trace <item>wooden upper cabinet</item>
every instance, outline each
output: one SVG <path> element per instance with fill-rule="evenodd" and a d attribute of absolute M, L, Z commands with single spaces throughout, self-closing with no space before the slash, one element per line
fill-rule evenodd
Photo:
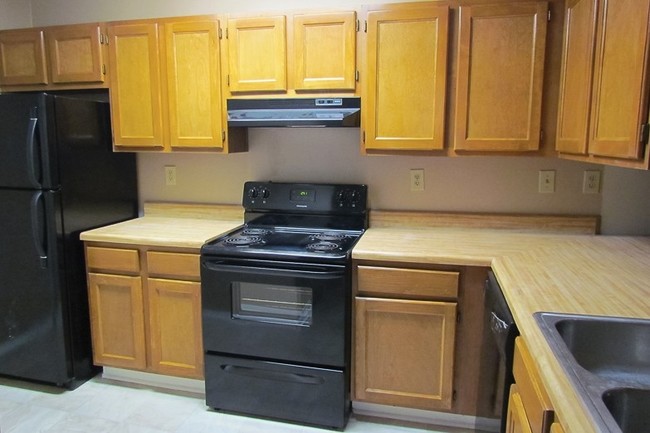
<path fill-rule="evenodd" d="M 568 0 L 565 9 L 564 52 L 562 63 L 556 149 L 564 156 L 582 157 L 586 160 L 624 165 L 628 163 L 647 168 L 647 159 L 643 164 L 645 139 L 642 129 L 648 120 L 648 73 L 650 0 Z M 592 159 L 596 156 L 610 159 Z"/>
<path fill-rule="evenodd" d="M 648 44 L 650 12 L 650 0 L 608 0 L 600 2 L 599 8 L 594 67 L 593 99 L 590 121 L 590 133 L 589 152 L 596 155 L 636 159 L 641 158 L 644 149 L 642 145 L 640 126 L 648 121 Z"/>
<path fill-rule="evenodd" d="M 294 86 L 296 91 L 319 90 L 354 90 L 356 83 L 355 77 L 356 71 L 356 12 L 343 12 L 341 13 L 293 15 L 293 36 Z"/>
<path fill-rule="evenodd" d="M 587 154 L 588 131 L 591 99 L 591 88 L 593 81 L 593 60 L 595 48 L 595 39 L 597 6 L 598 0 L 568 0 L 566 4 L 564 37 L 563 38 L 563 57 L 562 61 L 556 144 L 556 149 L 561 152 Z"/>
<path fill-rule="evenodd" d="M 110 78 L 110 94 L 114 143 L 116 147 L 146 147 L 163 148 L 163 122 L 161 104 L 160 73 L 158 39 L 158 25 L 154 23 L 109 24 L 109 50 L 111 71 Z"/>
<path fill-rule="evenodd" d="M 435 150 L 444 148 L 444 138 L 449 10 L 447 6 L 421 3 L 416 6 L 399 4 L 388 7 L 369 7 L 367 17 L 364 100 L 362 106 L 362 123 L 365 150 Z"/>
<path fill-rule="evenodd" d="M 541 114 L 548 4 L 543 2 L 511 3 L 504 4 L 460 6 L 459 40 L 456 95 L 456 113 L 454 133 L 454 146 L 456 150 L 485 151 L 532 151 L 539 150 Z"/>
<path fill-rule="evenodd" d="M 98 24 L 84 24 L 86 25 L 63 26 L 48 28 L 46 32 L 46 38 L 48 46 L 52 83 L 93 82 L 103 82 L 105 77 L 105 63 L 102 45 L 103 40 L 102 25 Z"/>
<path fill-rule="evenodd" d="M 276 16 L 274 17 L 237 18 L 228 19 L 227 29 L 229 69 L 229 87 L 232 92 L 287 91 L 286 21 L 285 16 Z"/>
<path fill-rule="evenodd" d="M 43 29 L 24 29 L 19 30 L 0 31 L 0 85 L 6 86 L 15 85 L 44 85 L 48 83 L 48 76 L 46 66 L 45 42 Z"/>
<path fill-rule="evenodd" d="M 218 21 L 199 21 L 197 22 L 173 22 L 164 25 L 166 53 L 165 60 L 169 117 L 170 141 L 171 148 L 209 148 L 222 147 L 222 136 L 223 126 L 221 104 L 221 85 L 220 81 Z"/>

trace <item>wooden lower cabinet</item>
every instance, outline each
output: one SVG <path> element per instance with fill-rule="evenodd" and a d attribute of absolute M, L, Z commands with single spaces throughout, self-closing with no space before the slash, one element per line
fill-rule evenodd
<path fill-rule="evenodd" d="M 199 264 L 199 253 L 183 251 L 153 251 L 141 245 L 125 248 L 119 246 L 86 244 L 86 256 L 94 362 L 99 365 L 140 370 L 174 376 L 203 379 L 203 365 L 200 299 Z"/>
<path fill-rule="evenodd" d="M 555 417 L 553 407 L 543 385 L 538 371 L 533 363 L 533 359 L 522 338 L 518 337 L 515 343 L 515 351 L 513 365 L 513 374 L 516 382 L 511 387 L 508 405 L 508 415 L 506 433 L 516 433 L 520 432 L 533 433 L 549 433 Z"/>
<path fill-rule="evenodd" d="M 96 364 L 135 369 L 144 369 L 146 365 L 144 319 L 142 281 L 140 276 L 115 275 L 96 273 L 88 273 L 89 298 L 94 360 Z"/>
<path fill-rule="evenodd" d="M 506 433 L 532 433 L 523 403 L 516 384 L 512 384 L 510 391 L 509 402 L 507 414 Z"/>
<path fill-rule="evenodd" d="M 149 278 L 147 282 L 149 303 L 149 330 L 151 350 L 151 366 L 155 371 L 165 374 L 199 378 L 203 377 L 203 359 L 201 326 L 200 283 L 191 281 L 179 281 Z"/>
<path fill-rule="evenodd" d="M 452 389 L 456 311 L 456 303 L 356 297 L 356 399 L 383 404 L 429 409 L 451 409 L 453 388 Z"/>
<path fill-rule="evenodd" d="M 354 400 L 422 409 L 440 409 L 447 410 L 452 407 L 456 329 L 458 281 L 458 272 L 453 272 L 397 267 L 357 265 L 355 269 L 356 283 L 355 311 Z"/>

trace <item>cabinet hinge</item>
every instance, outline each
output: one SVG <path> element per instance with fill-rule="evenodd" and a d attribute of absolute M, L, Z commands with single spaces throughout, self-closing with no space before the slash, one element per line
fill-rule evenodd
<path fill-rule="evenodd" d="M 365 131 L 362 131 L 362 143 L 364 143 L 365 145 L 366 139 L 366 135 Z"/>
<path fill-rule="evenodd" d="M 364 20 L 364 32 L 367 33 L 368 29 L 368 24 L 367 20 Z"/>
<path fill-rule="evenodd" d="M 545 131 L 541 130 L 540 131 L 539 140 L 541 145 L 544 141 L 544 132 Z"/>
<path fill-rule="evenodd" d="M 100 34 L 100 39 L 102 44 L 109 45 L 109 35 L 107 34 Z"/>
<path fill-rule="evenodd" d="M 222 130 L 222 142 L 225 142 L 226 138 L 226 134 L 225 130 Z"/>
<path fill-rule="evenodd" d="M 222 30 L 220 27 L 218 30 L 218 38 L 221 39 L 222 39 Z"/>
<path fill-rule="evenodd" d="M 360 78 L 360 74 L 358 70 L 356 70 L 355 73 L 355 81 L 358 82 Z"/>
<path fill-rule="evenodd" d="M 461 323 L 461 319 L 462 321 L 461 316 L 462 318 L 460 311 L 458 314 L 457 312 L 456 321 L 458 324 Z"/>
<path fill-rule="evenodd" d="M 648 144 L 648 142 L 650 135 L 650 125 L 649 123 L 645 123 L 641 125 L 640 132 L 640 143 L 646 145 L 644 144 Z"/>
<path fill-rule="evenodd" d="M 550 23 L 551 19 L 551 10 L 548 10 L 547 15 L 547 21 L 549 21 Z"/>

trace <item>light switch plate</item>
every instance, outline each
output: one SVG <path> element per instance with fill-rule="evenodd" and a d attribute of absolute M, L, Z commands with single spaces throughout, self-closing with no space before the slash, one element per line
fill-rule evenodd
<path fill-rule="evenodd" d="M 539 170 L 538 189 L 538 193 L 555 193 L 555 170 Z"/>

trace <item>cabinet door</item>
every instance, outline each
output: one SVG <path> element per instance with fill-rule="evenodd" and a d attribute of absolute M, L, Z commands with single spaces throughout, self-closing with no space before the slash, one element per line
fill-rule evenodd
<path fill-rule="evenodd" d="M 532 433 L 523 403 L 519 394 L 516 383 L 511 386 L 511 387 L 507 410 L 506 433 Z"/>
<path fill-rule="evenodd" d="M 23 30 L 10 30 L 0 32 L 0 85 L 15 85 L 48 84 L 48 79 L 46 65 L 44 34 L 43 29 L 27 29 Z"/>
<path fill-rule="evenodd" d="M 46 33 L 50 63 L 52 83 L 103 82 L 105 75 L 105 66 L 103 57 L 101 28 L 99 24 L 88 24 L 47 28 Z"/>
<path fill-rule="evenodd" d="M 425 409 L 450 409 L 452 405 L 453 368 L 456 314 L 457 303 L 362 298 L 358 297 L 356 301 L 355 360 L 355 399 L 375 403 Z"/>
<path fill-rule="evenodd" d="M 179 281 L 149 278 L 148 283 L 149 313 L 149 325 L 152 369 L 158 373 L 197 378 L 203 378 L 203 360 L 200 293 L 200 282 Z"/>
<path fill-rule="evenodd" d="M 548 6 L 546 2 L 514 3 L 509 4 L 465 6 L 460 7 L 460 19 L 456 98 L 456 115 L 454 133 L 454 147 L 458 150 L 489 151 L 530 151 L 539 149 L 544 64 Z"/>
<path fill-rule="evenodd" d="M 129 276 L 89 273 L 88 280 L 92 339 L 94 363 L 101 365 L 137 369 L 144 369 L 146 365 L 146 359 L 143 294 L 140 276 Z"/>
<path fill-rule="evenodd" d="M 158 26 L 154 23 L 116 24 L 109 26 L 110 88 L 110 96 L 114 144 L 117 148 L 140 147 L 163 147 L 163 139 L 158 38 Z"/>
<path fill-rule="evenodd" d="M 608 0 L 600 2 L 594 69 L 593 99 L 590 123 L 590 134 L 589 153 L 596 155 L 635 159 L 642 158 L 642 151 L 640 126 L 648 120 L 648 37 L 650 17 L 650 0 Z"/>
<path fill-rule="evenodd" d="M 222 122 L 218 27 L 218 21 L 205 21 L 203 22 L 189 22 L 165 23 L 165 29 L 167 96 L 169 114 L 170 144 L 172 148 L 222 148 Z"/>
<path fill-rule="evenodd" d="M 588 130 L 588 124 L 590 112 L 593 63 L 595 44 L 596 21 L 597 7 L 598 0 L 568 0 L 566 4 L 562 62 L 556 145 L 556 150 L 567 153 L 582 154 L 587 154 Z"/>
<path fill-rule="evenodd" d="M 294 86 L 295 90 L 355 90 L 356 56 L 356 12 L 345 12 L 316 15 L 297 15 L 293 17 L 294 31 L 294 53 L 295 71 Z"/>
<path fill-rule="evenodd" d="M 448 6 L 432 6 L 417 8 L 400 8 L 396 6 L 390 10 L 369 10 L 367 17 L 366 83 L 363 111 L 364 146 L 366 150 L 427 150 L 442 149 L 444 145 L 445 100 L 448 38 Z"/>
<path fill-rule="evenodd" d="M 227 30 L 228 34 L 229 86 L 231 92 L 280 91 L 287 91 L 286 64 L 286 20 L 284 16 L 275 17 L 249 18 L 233 18 L 228 20 Z"/>

